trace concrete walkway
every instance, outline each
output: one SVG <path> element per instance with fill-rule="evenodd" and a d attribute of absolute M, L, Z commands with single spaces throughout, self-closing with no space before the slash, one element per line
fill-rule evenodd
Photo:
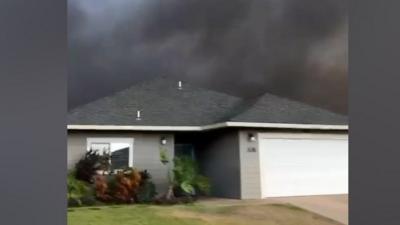
<path fill-rule="evenodd" d="M 294 197 L 271 198 L 259 200 L 242 200 L 232 199 L 210 198 L 198 200 L 200 204 L 209 205 L 225 206 L 236 205 L 249 205 L 262 204 L 283 203 L 287 203 L 321 215 L 347 225 L 348 223 L 348 195 L 326 195 L 322 196 L 316 196 Z"/>

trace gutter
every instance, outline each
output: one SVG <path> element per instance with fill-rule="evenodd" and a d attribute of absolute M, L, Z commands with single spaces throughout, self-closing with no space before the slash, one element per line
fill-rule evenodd
<path fill-rule="evenodd" d="M 223 122 L 209 125 L 201 126 L 135 126 L 113 125 L 67 125 L 67 130 L 117 130 L 140 131 L 205 131 L 223 128 L 230 127 L 255 128 L 278 128 L 285 129 L 283 128 L 292 129 L 299 129 L 322 130 L 348 130 L 348 125 L 333 125 L 311 124 L 300 124 L 278 123 L 269 123 L 235 122 Z"/>

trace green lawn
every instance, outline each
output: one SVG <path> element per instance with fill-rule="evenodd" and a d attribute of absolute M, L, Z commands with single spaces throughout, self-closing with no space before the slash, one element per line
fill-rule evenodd
<path fill-rule="evenodd" d="M 339 223 L 304 210 L 288 205 L 273 204 L 263 205 L 233 206 L 207 206 L 196 204 L 192 205 L 166 206 L 141 205 L 92 207 L 82 208 L 70 208 L 68 211 L 68 225 L 204 225 L 267 225 L 338 225 Z"/>

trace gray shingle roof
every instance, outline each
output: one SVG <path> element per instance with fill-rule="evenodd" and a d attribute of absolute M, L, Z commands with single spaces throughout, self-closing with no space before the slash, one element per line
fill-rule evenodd
<path fill-rule="evenodd" d="M 246 107 L 242 107 L 242 112 L 231 118 L 230 121 L 237 122 L 275 123 L 304 124 L 338 125 L 347 125 L 347 116 L 334 113 L 333 112 L 298 102 L 281 97 L 276 96 L 268 93 L 266 93 L 257 99 Z"/>
<path fill-rule="evenodd" d="M 223 93 L 196 87 L 183 83 L 183 90 L 178 90 L 176 81 L 162 78 L 152 80 L 140 83 L 124 90 L 71 110 L 68 114 L 68 125 L 127 125 L 132 126 L 137 125 L 160 126 L 200 126 L 229 121 L 240 122 L 281 123 L 312 124 L 337 125 L 347 125 L 347 117 L 322 109 L 269 94 L 264 95 L 256 100 L 250 101 Z M 136 110 L 141 110 L 141 120 L 136 120 Z"/>
<path fill-rule="evenodd" d="M 183 89 L 178 91 L 177 82 L 164 78 L 159 78 L 135 85 L 125 90 L 118 92 L 113 95 L 106 97 L 74 109 L 68 114 L 68 124 L 91 125 L 140 125 L 163 126 L 197 126 L 211 124 L 219 121 L 236 107 L 241 102 L 240 98 L 209 90 L 199 88 L 183 83 Z M 141 121 L 136 120 L 137 109 L 141 111 Z"/>

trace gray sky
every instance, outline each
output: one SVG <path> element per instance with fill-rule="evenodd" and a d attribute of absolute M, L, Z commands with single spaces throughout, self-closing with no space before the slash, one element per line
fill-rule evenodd
<path fill-rule="evenodd" d="M 140 81 L 160 76 L 168 76 L 205 87 L 244 97 L 255 97 L 266 91 L 279 95 L 302 101 L 338 112 L 347 114 L 347 38 L 348 30 L 347 1 L 339 0 L 107 0 L 68 0 L 68 11 L 69 59 L 68 96 L 69 109 L 79 105 L 130 86 Z"/>

